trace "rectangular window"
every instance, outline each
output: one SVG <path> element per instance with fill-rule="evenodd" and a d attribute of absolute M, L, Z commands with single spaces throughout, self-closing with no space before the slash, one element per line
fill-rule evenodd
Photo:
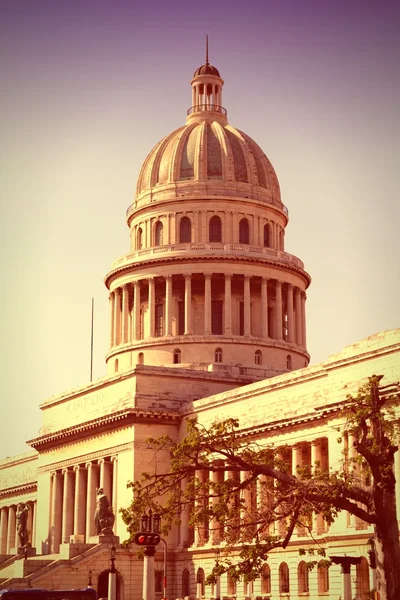
<path fill-rule="evenodd" d="M 239 309 L 239 335 L 244 335 L 244 302 L 240 302 Z"/>
<path fill-rule="evenodd" d="M 185 321 L 185 305 L 184 301 L 179 301 L 178 304 L 178 330 L 177 334 L 180 335 L 184 335 Z"/>
<path fill-rule="evenodd" d="M 156 304 L 155 307 L 155 336 L 158 337 L 162 337 L 163 335 L 164 319 L 164 315 L 163 304 Z"/>
<path fill-rule="evenodd" d="M 144 337 L 144 316 L 143 309 L 140 309 L 140 318 L 139 329 L 140 327 L 139 339 L 143 339 Z"/>
<path fill-rule="evenodd" d="M 212 300 L 212 334 L 217 335 L 222 335 L 223 331 L 222 330 L 222 322 L 223 306 L 223 302 L 219 300 Z"/>
<path fill-rule="evenodd" d="M 163 592 L 163 571 L 159 570 L 155 570 L 155 593 L 158 594 L 162 594 Z"/>

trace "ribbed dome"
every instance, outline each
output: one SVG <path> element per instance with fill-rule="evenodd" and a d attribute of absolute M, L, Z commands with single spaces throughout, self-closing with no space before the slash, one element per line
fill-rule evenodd
<path fill-rule="evenodd" d="M 207 62 L 206 63 L 197 69 L 194 73 L 193 77 L 196 77 L 200 75 L 212 75 L 220 77 L 220 74 L 217 68 Z"/>
<path fill-rule="evenodd" d="M 278 179 L 270 162 L 256 142 L 243 132 L 219 121 L 207 119 L 190 123 L 177 129 L 158 143 L 149 154 L 145 160 L 138 178 L 137 189 L 137 198 L 162 185 L 174 184 L 173 193 L 179 195 L 177 188 L 180 184 L 187 186 L 188 182 L 208 182 L 207 186 L 211 193 L 217 188 L 217 194 L 223 193 L 223 187 L 229 184 L 230 192 L 235 188 L 234 194 L 243 197 L 262 199 L 275 204 L 281 202 Z"/>

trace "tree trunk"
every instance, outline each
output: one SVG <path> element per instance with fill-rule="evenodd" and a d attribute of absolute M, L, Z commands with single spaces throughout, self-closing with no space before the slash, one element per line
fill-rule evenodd
<path fill-rule="evenodd" d="M 399 532 L 396 511 L 396 500 L 394 492 L 384 490 L 382 494 L 380 489 L 379 499 L 379 503 L 375 503 L 378 517 L 375 529 L 376 573 L 377 577 L 377 585 L 380 596 L 380 600 L 400 600 L 400 551 Z"/>

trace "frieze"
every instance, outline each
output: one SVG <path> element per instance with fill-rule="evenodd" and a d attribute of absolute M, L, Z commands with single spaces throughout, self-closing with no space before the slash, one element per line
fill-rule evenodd
<path fill-rule="evenodd" d="M 92 408 L 102 403 L 102 402 L 107 395 L 108 390 L 102 389 L 97 392 L 84 395 L 68 402 L 67 409 L 70 412 L 75 412 L 79 410 L 85 411 L 90 408 Z"/>
<path fill-rule="evenodd" d="M 36 481 L 37 475 L 36 477 L 37 471 L 36 464 L 35 464 L 21 470 L 17 469 L 14 469 L 8 473 L 0 474 L 0 490 L 17 486 L 20 486 L 31 482 Z"/>
<path fill-rule="evenodd" d="M 40 474 L 51 471 L 55 471 L 64 468 L 84 463 L 90 462 L 90 461 L 103 458 L 107 456 L 112 456 L 132 449 L 134 443 L 128 443 L 118 446 L 101 450 L 87 454 L 78 456 L 70 459 L 42 466 L 38 468 L 38 473 Z"/>

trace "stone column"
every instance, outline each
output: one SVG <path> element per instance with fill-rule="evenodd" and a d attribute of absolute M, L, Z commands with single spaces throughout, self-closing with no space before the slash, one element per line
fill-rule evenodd
<path fill-rule="evenodd" d="M 192 306 L 191 283 L 191 274 L 184 274 L 185 280 L 185 326 L 184 335 L 188 335 L 192 334 Z"/>
<path fill-rule="evenodd" d="M 295 330 L 295 336 L 296 344 L 300 346 L 302 345 L 302 326 L 301 303 L 301 291 L 297 286 L 295 289 L 295 321 L 296 325 Z"/>
<path fill-rule="evenodd" d="M 244 505 L 241 505 L 240 514 L 240 523 L 242 527 L 246 525 L 249 520 L 248 516 L 252 509 L 251 504 L 251 490 L 247 487 L 242 489 L 240 493 L 241 497 L 244 501 Z M 240 471 L 240 483 L 242 484 L 247 478 L 249 474 L 247 471 Z M 248 526 L 244 531 L 244 535 L 247 539 L 249 536 Z"/>
<path fill-rule="evenodd" d="M 96 531 L 95 527 L 94 518 L 96 503 L 96 489 L 98 486 L 98 464 L 90 462 L 85 465 L 88 471 L 87 488 L 86 517 L 86 543 L 90 543 L 90 537 L 96 535 Z"/>
<path fill-rule="evenodd" d="M 115 300 L 115 296 L 114 292 L 111 292 L 109 296 L 110 316 L 110 347 L 114 347 L 114 320 Z"/>
<path fill-rule="evenodd" d="M 29 504 L 31 504 L 30 509 L 30 528 L 28 532 L 28 535 L 30 532 L 30 542 L 33 548 L 36 544 L 36 516 L 37 502 L 33 501 Z M 28 515 L 29 517 L 29 512 Z"/>
<path fill-rule="evenodd" d="M 111 504 L 112 490 L 112 463 L 103 459 L 99 459 L 100 471 L 100 486 L 103 490 Z"/>
<path fill-rule="evenodd" d="M 64 468 L 63 473 L 63 499 L 62 522 L 62 543 L 70 543 L 70 537 L 73 533 L 73 521 L 74 517 L 73 500 L 73 471 Z"/>
<path fill-rule="evenodd" d="M 139 341 L 140 337 L 140 307 L 141 303 L 140 292 L 140 282 L 135 280 L 134 285 L 134 339 Z"/>
<path fill-rule="evenodd" d="M 287 342 L 294 342 L 294 323 L 293 300 L 293 288 L 292 284 L 288 283 L 287 286 L 287 317 L 288 337 Z"/>
<path fill-rule="evenodd" d="M 276 310 L 275 314 L 276 322 L 276 339 L 283 339 L 282 314 L 282 283 L 278 280 L 276 280 L 276 295 L 275 306 Z"/>
<path fill-rule="evenodd" d="M 188 504 L 186 504 L 181 510 L 180 534 L 179 546 L 185 547 L 185 542 L 188 546 L 189 538 L 189 519 L 190 513 Z M 181 481 L 181 488 L 182 494 L 185 490 L 187 485 L 187 479 Z"/>
<path fill-rule="evenodd" d="M 355 436 L 351 434 L 348 434 L 348 451 L 347 449 L 348 457 L 348 464 L 349 472 L 361 480 L 361 468 L 360 464 L 356 460 L 358 454 L 354 446 Z M 349 513 L 349 526 L 356 529 L 357 523 L 357 517 L 353 514 Z"/>
<path fill-rule="evenodd" d="M 115 308 L 114 315 L 115 319 L 114 326 L 114 345 L 119 345 L 121 342 L 121 292 L 120 288 L 117 288 L 114 293 L 115 293 Z"/>
<path fill-rule="evenodd" d="M 114 511 L 114 514 L 117 514 L 117 506 L 118 473 L 118 459 L 117 455 L 111 456 L 112 472 L 112 498 L 110 499 L 112 507 Z M 118 524 L 116 519 L 114 527 Z"/>
<path fill-rule="evenodd" d="M 320 472 L 322 468 L 322 439 L 316 439 L 311 442 L 311 466 L 312 470 L 318 469 Z M 314 534 L 322 534 L 324 531 L 324 521 L 321 514 L 314 512 L 312 518 L 312 530 Z M 317 467 L 316 463 L 320 463 Z"/>
<path fill-rule="evenodd" d="M 205 312 L 205 322 L 204 331 L 205 335 L 211 335 L 211 274 L 205 274 L 205 298 L 204 300 L 205 304 L 204 308 Z"/>
<path fill-rule="evenodd" d="M 172 275 L 165 275 L 166 285 L 166 296 L 165 300 L 166 312 L 166 335 L 171 337 L 172 333 Z"/>
<path fill-rule="evenodd" d="M 250 299 L 250 276 L 246 275 L 244 277 L 244 336 L 251 336 L 251 322 Z"/>
<path fill-rule="evenodd" d="M 219 522 L 214 518 L 210 524 L 211 528 L 210 535 L 210 539 L 212 544 L 219 544 L 221 540 L 221 526 Z M 210 472 L 210 480 L 212 484 L 218 485 L 219 479 L 219 472 Z M 218 498 L 210 498 L 210 502 L 211 506 L 218 504 Z M 212 494 L 212 489 L 211 492 Z"/>
<path fill-rule="evenodd" d="M 74 512 L 74 535 L 85 535 L 85 526 L 86 504 L 87 491 L 86 486 L 86 470 L 81 466 L 74 466 L 75 476 L 75 489 Z"/>
<path fill-rule="evenodd" d="M 302 344 L 305 349 L 306 347 L 306 316 L 305 307 L 306 295 L 304 291 L 301 295 L 301 312 L 302 318 L 301 316 L 302 324 Z"/>
<path fill-rule="evenodd" d="M 261 337 L 265 339 L 268 338 L 268 290 L 267 292 L 268 279 L 263 277 L 261 280 Z"/>
<path fill-rule="evenodd" d="M 194 534 L 194 544 L 198 546 L 203 545 L 205 541 L 205 530 L 204 523 L 201 523 L 196 526 Z M 195 474 L 196 478 L 202 483 L 204 482 L 204 472 L 198 469 Z M 203 498 L 195 500 L 195 504 L 198 506 L 200 502 L 204 502 Z"/>
<path fill-rule="evenodd" d="M 7 507 L 2 507 L 0 514 L 0 555 L 5 555 L 7 552 L 7 542 L 8 520 L 8 511 Z"/>
<path fill-rule="evenodd" d="M 63 482 L 62 475 L 59 471 L 52 474 L 52 496 L 50 536 L 51 540 L 51 553 L 58 553 L 61 541 L 61 537 L 63 493 Z"/>
<path fill-rule="evenodd" d="M 129 306 L 128 308 L 129 292 L 128 285 L 124 285 L 122 289 L 122 343 L 128 343 L 129 319 Z"/>
<path fill-rule="evenodd" d="M 155 337 L 155 283 L 154 278 L 148 278 L 148 303 L 149 313 L 150 335 L 151 338 Z"/>
<path fill-rule="evenodd" d="M 224 309 L 225 307 L 225 314 L 224 333 L 227 337 L 232 335 L 232 325 L 231 302 L 231 278 L 232 278 L 231 274 L 225 274 L 225 304 Z"/>
<path fill-rule="evenodd" d="M 7 536 L 7 540 L 6 553 L 11 555 L 11 549 L 17 549 L 16 540 L 16 507 L 11 505 L 8 509 L 8 521 Z"/>

